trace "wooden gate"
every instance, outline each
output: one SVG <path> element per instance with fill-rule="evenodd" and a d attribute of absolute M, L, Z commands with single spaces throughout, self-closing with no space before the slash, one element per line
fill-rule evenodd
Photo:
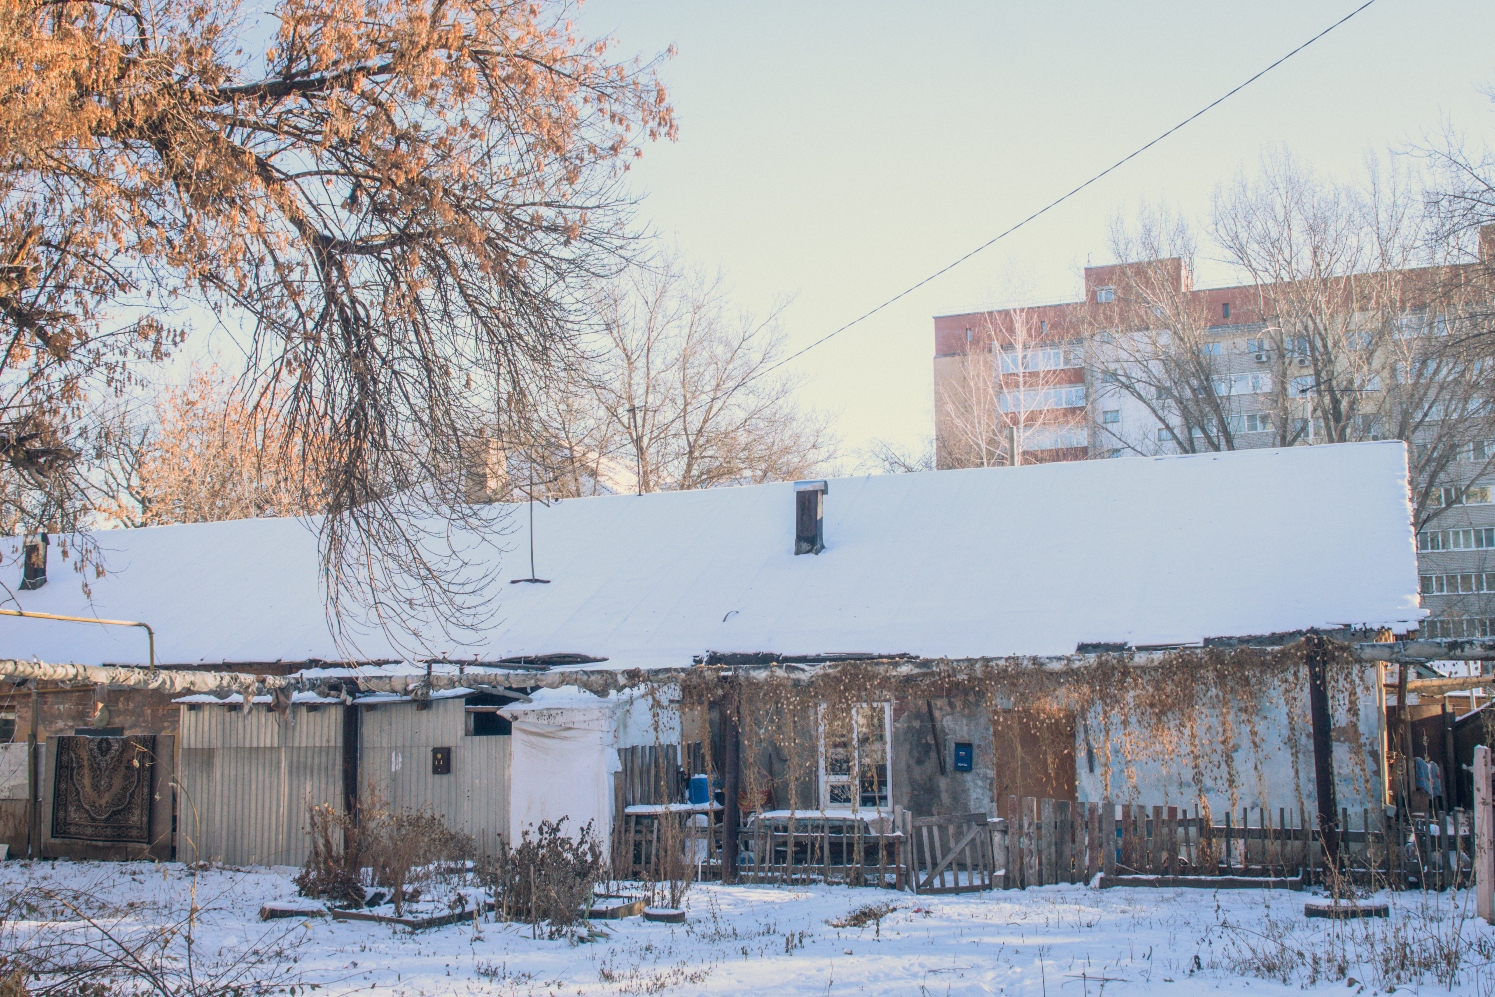
<path fill-rule="evenodd" d="M 909 861 L 909 881 L 915 893 L 958 893 L 990 890 L 996 888 L 994 856 L 987 815 L 982 813 L 943 816 L 915 817 L 904 812 L 904 832 L 910 844 Z"/>

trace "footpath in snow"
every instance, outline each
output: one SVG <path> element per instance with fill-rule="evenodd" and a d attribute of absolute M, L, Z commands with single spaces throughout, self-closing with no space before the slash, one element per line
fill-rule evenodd
<path fill-rule="evenodd" d="M 259 921 L 262 904 L 297 903 L 291 869 L 193 871 L 182 865 L 9 862 L 0 867 L 0 900 L 27 897 L 25 909 L 8 902 L 0 945 L 5 951 L 96 935 L 88 920 L 125 939 L 183 921 L 194 893 L 198 907 L 193 968 L 199 980 L 236 973 L 286 986 L 318 984 L 320 993 L 553 995 L 656 994 L 892 995 L 1001 994 L 1082 997 L 1095 995 L 1302 992 L 1495 994 L 1495 930 L 1472 917 L 1472 895 L 1385 894 L 1375 899 L 1392 904 L 1391 919 L 1337 923 L 1303 918 L 1308 892 L 1063 887 L 924 898 L 867 889 L 694 886 L 688 897 L 689 921 L 683 925 L 648 924 L 640 918 L 596 923 L 608 936 L 588 944 L 532 939 L 530 926 L 481 921 L 416 932 L 381 924 L 306 920 Z M 839 929 L 827 924 L 864 905 L 895 904 L 879 925 Z"/>

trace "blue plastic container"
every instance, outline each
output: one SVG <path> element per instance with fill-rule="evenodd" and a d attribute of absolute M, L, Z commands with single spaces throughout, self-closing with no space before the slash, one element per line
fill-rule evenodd
<path fill-rule="evenodd" d="M 709 776 L 702 774 L 691 775 L 688 786 L 688 800 L 691 805 L 703 805 L 709 802 L 710 796 Z"/>

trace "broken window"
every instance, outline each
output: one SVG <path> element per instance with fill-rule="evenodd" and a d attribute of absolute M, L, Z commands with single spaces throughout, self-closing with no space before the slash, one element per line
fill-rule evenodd
<path fill-rule="evenodd" d="M 874 703 L 843 707 L 822 707 L 820 711 L 820 779 L 822 808 L 890 809 L 888 746 L 891 728 L 891 703 Z"/>

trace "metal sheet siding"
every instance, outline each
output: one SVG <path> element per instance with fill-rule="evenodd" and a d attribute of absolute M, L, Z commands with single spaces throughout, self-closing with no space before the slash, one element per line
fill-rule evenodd
<path fill-rule="evenodd" d="M 489 852 L 509 826 L 510 738 L 501 736 L 467 737 L 464 700 L 454 698 L 432 701 L 424 711 L 407 701 L 366 708 L 360 719 L 360 790 L 367 802 L 370 789 L 395 810 L 427 809 L 441 815 L 449 826 L 472 836 L 481 852 Z M 432 749 L 436 747 L 452 747 L 452 765 L 450 775 L 432 774 Z"/>
<path fill-rule="evenodd" d="M 258 707 L 248 712 L 208 704 L 195 709 L 181 707 L 180 795 L 178 802 L 178 853 L 185 861 L 208 860 L 230 864 L 300 865 L 309 850 L 307 803 L 326 803 L 342 809 L 341 740 L 343 706 L 324 706 L 314 711 L 295 705 L 287 718 Z"/>

